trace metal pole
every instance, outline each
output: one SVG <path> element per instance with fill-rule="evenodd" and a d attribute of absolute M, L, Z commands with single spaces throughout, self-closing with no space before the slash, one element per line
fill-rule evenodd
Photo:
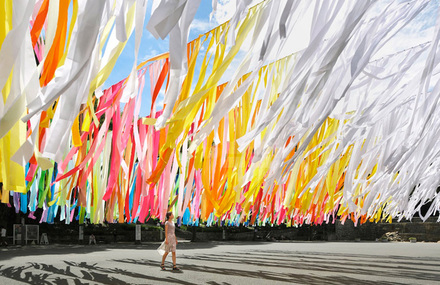
<path fill-rule="evenodd" d="M 141 242 L 141 226 L 140 224 L 136 224 L 135 238 L 135 242 L 136 244 L 140 244 Z"/>
<path fill-rule="evenodd" d="M 84 244 L 84 227 L 83 225 L 79 225 L 79 244 Z"/>

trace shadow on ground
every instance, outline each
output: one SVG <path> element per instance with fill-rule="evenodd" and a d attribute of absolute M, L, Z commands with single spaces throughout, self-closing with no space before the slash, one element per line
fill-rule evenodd
<path fill-rule="evenodd" d="M 368 275 L 375 279 L 400 279 L 405 278 L 405 283 L 380 281 L 380 284 L 412 284 L 411 280 L 431 282 L 440 280 L 440 274 L 437 269 L 440 264 L 440 258 L 413 258 L 398 256 L 383 256 L 352 254 L 334 254 L 330 256 L 314 252 L 256 250 L 251 252 L 228 252 L 220 254 L 187 254 L 179 255 L 179 261 L 183 272 L 194 272 L 216 280 L 206 282 L 211 285 L 227 285 L 227 282 L 218 283 L 218 276 L 246 277 L 252 285 L 252 280 L 260 279 L 266 282 L 280 282 L 306 284 L 376 284 L 371 280 L 365 280 Z M 62 266 L 56 267 L 52 265 L 43 263 L 29 263 L 25 265 L 16 267 L 0 265 L 0 276 L 31 284 L 87 284 L 92 283 L 115 284 L 158 284 L 162 283 L 185 284 L 193 284 L 192 280 L 185 280 L 185 274 L 177 274 L 169 269 L 161 275 L 158 260 L 144 259 L 117 258 L 108 261 L 111 267 L 105 267 L 97 263 L 64 261 Z M 158 276 L 152 276 L 155 270 Z M 166 265 L 171 268 L 171 263 Z M 121 268 L 133 268 L 129 270 Z M 139 268 L 143 268 L 139 273 Z"/>
<path fill-rule="evenodd" d="M 43 255 L 62 255 L 66 254 L 66 251 L 72 254 L 85 254 L 95 252 L 105 251 L 113 249 L 125 249 L 140 250 L 157 249 L 162 242 L 149 242 L 137 245 L 132 243 L 120 243 L 93 245 L 64 244 L 42 245 L 11 246 L 0 248 L 0 261 L 4 261 L 14 257 L 24 256 Z M 199 249 L 216 247 L 219 243 L 213 242 L 200 242 L 192 243 L 194 242 L 183 241 L 178 244 L 178 249 Z"/>
<path fill-rule="evenodd" d="M 184 269 L 219 274 L 242 276 L 253 278 L 261 278 L 270 281 L 276 281 L 295 282 L 301 284 L 373 284 L 373 281 L 365 281 L 365 276 L 389 278 L 404 278 L 408 281 L 402 283 L 381 281 L 380 284 L 412 284 L 410 279 L 439 282 L 440 276 L 438 269 L 440 258 L 411 258 L 399 256 L 385 256 L 346 254 L 334 254 L 330 256 L 312 252 L 289 252 L 281 253 L 277 251 L 257 251 L 242 253 L 236 253 L 232 252 L 219 255 L 215 254 L 204 254 L 193 256 L 186 256 L 180 257 L 189 260 L 196 260 L 200 263 L 214 260 L 222 264 L 245 264 L 265 269 L 252 271 L 203 266 L 199 267 L 188 265 L 183 266 Z M 322 275 L 326 272 L 331 273 L 338 272 L 339 276 L 334 276 L 330 279 L 326 276 L 312 276 L 311 271 L 318 272 Z M 288 273 L 291 269 L 308 272 L 307 274 Z M 283 273 L 271 269 L 282 269 Z M 425 268 L 416 268 L 421 266 Z"/>
<path fill-rule="evenodd" d="M 25 266 L 15 267 L 8 267 L 0 266 L 0 275 L 15 280 L 30 284 L 53 284 L 62 285 L 73 284 L 88 284 L 93 283 L 129 285 L 134 283 L 125 281 L 127 277 L 144 280 L 144 282 L 135 284 L 158 284 L 162 283 L 187 284 L 194 284 L 189 282 L 183 281 L 176 277 L 171 276 L 165 277 L 156 277 L 149 275 L 116 268 L 107 268 L 101 267 L 96 264 L 83 262 L 77 263 L 65 261 L 66 265 L 62 268 L 57 268 L 52 265 L 37 263 L 33 263 Z M 156 261 L 156 268 L 158 268 Z M 111 275 L 117 275 L 116 277 Z"/>

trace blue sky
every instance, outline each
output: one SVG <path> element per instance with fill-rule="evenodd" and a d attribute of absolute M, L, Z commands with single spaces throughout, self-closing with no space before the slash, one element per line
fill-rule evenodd
<path fill-rule="evenodd" d="M 149 1 L 144 26 L 144 30 L 138 56 L 138 63 L 142 62 L 152 57 L 169 51 L 169 47 L 168 37 L 164 40 L 156 40 L 145 27 L 151 14 L 152 5 L 153 1 Z M 127 43 L 125 48 L 118 59 L 115 67 L 104 85 L 104 89 L 109 87 L 127 77 L 130 73 L 133 65 L 134 57 L 135 37 L 133 32 Z M 193 39 L 215 27 L 219 24 L 216 19 L 210 20 L 210 14 L 212 10 L 211 1 L 209 0 L 202 0 L 190 30 L 189 42 Z M 148 116 L 151 102 L 149 78 L 147 73 L 145 80 L 145 83 L 140 114 L 141 117 Z M 161 98 L 157 99 L 159 104 L 163 99 L 161 94 Z M 162 107 L 158 106 L 158 110 Z"/>

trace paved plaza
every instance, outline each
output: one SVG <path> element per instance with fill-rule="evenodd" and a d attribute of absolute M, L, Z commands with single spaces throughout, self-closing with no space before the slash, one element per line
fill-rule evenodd
<path fill-rule="evenodd" d="M 440 284 L 440 244 L 436 243 L 351 242 L 257 242 L 253 243 L 225 242 L 193 243 L 181 241 L 178 245 L 177 261 L 182 270 L 178 273 L 171 270 L 172 264 L 169 256 L 166 272 L 159 269 L 160 257 L 156 250 L 160 243 L 147 243 L 140 245 L 125 244 L 88 246 L 79 245 L 15 246 L 0 249 L 0 284 L 162 284 L 249 284 L 430 284 Z"/>

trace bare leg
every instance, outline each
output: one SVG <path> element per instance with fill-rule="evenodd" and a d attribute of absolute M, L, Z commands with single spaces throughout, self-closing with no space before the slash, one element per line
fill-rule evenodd
<path fill-rule="evenodd" d="M 173 265 L 176 266 L 176 253 L 174 250 L 172 253 L 172 257 Z"/>
<path fill-rule="evenodd" d="M 162 257 L 162 263 L 163 265 L 168 254 L 168 251 L 167 253 L 166 251 Z"/>

